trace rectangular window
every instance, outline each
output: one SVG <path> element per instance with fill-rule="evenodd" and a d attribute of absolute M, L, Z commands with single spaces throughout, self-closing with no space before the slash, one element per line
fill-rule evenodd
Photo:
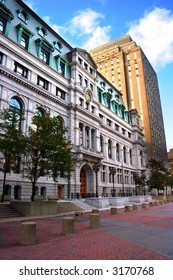
<path fill-rule="evenodd" d="M 48 53 L 45 49 L 41 49 L 40 55 L 40 59 L 47 64 L 49 64 L 49 51 Z"/>
<path fill-rule="evenodd" d="M 65 63 L 62 61 L 60 61 L 60 69 L 59 73 L 63 75 L 64 77 L 65 75 Z"/>
<path fill-rule="evenodd" d="M 92 76 L 93 74 L 93 70 L 94 69 L 90 68 L 90 71 L 89 71 Z"/>
<path fill-rule="evenodd" d="M 22 34 L 20 44 L 22 47 L 28 50 L 29 40 L 29 38 L 24 34 Z"/>
<path fill-rule="evenodd" d="M 79 98 L 79 104 L 82 108 L 83 106 L 84 100 L 81 98 Z"/>
<path fill-rule="evenodd" d="M 3 57 L 3 53 L 1 51 L 0 53 L 0 64 L 2 64 Z"/>
<path fill-rule="evenodd" d="M 43 88 L 47 90 L 48 90 L 48 85 L 49 85 L 48 81 L 43 78 L 39 76 L 37 78 L 37 84 L 38 86 Z"/>
<path fill-rule="evenodd" d="M 78 74 L 78 82 L 81 86 L 82 84 L 82 75 Z"/>
<path fill-rule="evenodd" d="M 92 92 L 93 90 L 93 84 L 90 83 L 90 88 Z"/>
<path fill-rule="evenodd" d="M 56 88 L 56 96 L 57 96 L 64 100 L 66 99 L 66 92 L 61 89 L 57 87 Z"/>
<path fill-rule="evenodd" d="M 20 75 L 26 78 L 27 78 L 28 74 L 28 69 L 22 65 L 17 62 L 15 62 L 14 65 L 14 72 L 15 72 Z"/>
<path fill-rule="evenodd" d="M 111 126 L 112 122 L 111 120 L 107 119 L 107 125 L 110 126 Z"/>
<path fill-rule="evenodd" d="M 84 67 L 86 71 L 88 69 L 88 65 L 84 62 Z"/>
<path fill-rule="evenodd" d="M 119 131 L 119 125 L 115 124 L 115 130 Z"/>
<path fill-rule="evenodd" d="M 102 182 L 106 182 L 106 169 L 104 165 L 102 166 L 101 175 L 101 180 Z"/>
<path fill-rule="evenodd" d="M 0 18 L 0 31 L 3 32 L 4 30 L 4 23 Z"/>
<path fill-rule="evenodd" d="M 95 108 L 92 104 L 91 109 L 92 113 L 95 113 Z"/>
<path fill-rule="evenodd" d="M 87 87 L 88 87 L 88 80 L 86 79 L 84 79 L 84 86 Z"/>
<path fill-rule="evenodd" d="M 102 122 L 103 120 L 103 115 L 101 114 L 99 114 L 99 116 L 101 120 Z"/>
<path fill-rule="evenodd" d="M 79 56 L 78 58 L 78 61 L 80 65 L 82 64 L 82 60 Z"/>

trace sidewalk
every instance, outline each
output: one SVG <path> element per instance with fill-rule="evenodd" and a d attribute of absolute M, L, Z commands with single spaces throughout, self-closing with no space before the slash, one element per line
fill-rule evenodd
<path fill-rule="evenodd" d="M 20 245 L 21 220 L 19 217 L 18 220 L 0 223 L 0 260 L 89 260 L 173 260 L 173 202 L 131 212 L 121 212 L 116 215 L 111 215 L 109 210 L 101 211 L 100 216 L 101 220 L 100 227 L 96 229 L 90 227 L 89 219 L 90 213 L 84 213 L 83 222 L 75 222 L 75 234 L 69 235 L 63 235 L 61 227 L 62 220 L 62 216 L 29 219 L 36 222 L 37 227 L 36 236 L 36 244 L 32 245 Z M 28 218 L 23 219 L 28 221 Z"/>

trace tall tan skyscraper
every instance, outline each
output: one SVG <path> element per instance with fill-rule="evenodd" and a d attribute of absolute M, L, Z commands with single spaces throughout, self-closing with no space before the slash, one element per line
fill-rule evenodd
<path fill-rule="evenodd" d="M 98 67 L 98 71 L 104 76 L 122 93 L 125 105 L 128 110 L 136 108 L 140 117 L 140 124 L 144 134 L 144 138 L 146 145 L 146 150 L 148 159 L 153 157 L 159 160 L 167 161 L 167 153 L 162 111 L 157 76 L 153 68 L 141 48 L 141 47 L 136 44 L 129 35 L 123 37 L 93 49 L 89 51 Z"/>

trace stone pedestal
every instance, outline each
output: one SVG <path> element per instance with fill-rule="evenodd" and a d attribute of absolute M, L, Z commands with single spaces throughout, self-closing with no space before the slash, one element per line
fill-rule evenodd
<path fill-rule="evenodd" d="M 36 242 L 36 223 L 34 222 L 25 222 L 21 224 L 22 228 L 21 229 L 21 244 L 25 245 L 29 245 L 37 243 Z"/>
<path fill-rule="evenodd" d="M 111 207 L 111 214 L 114 215 L 114 214 L 118 214 L 117 208 L 115 207 Z"/>
<path fill-rule="evenodd" d="M 147 208 L 146 203 L 142 203 L 142 208 Z"/>
<path fill-rule="evenodd" d="M 162 201 L 161 199 L 159 202 L 160 205 L 163 205 L 164 203 L 163 199 Z"/>
<path fill-rule="evenodd" d="M 99 209 L 92 209 L 92 213 L 95 213 L 99 214 Z"/>
<path fill-rule="evenodd" d="M 133 204 L 133 210 L 138 210 L 138 205 L 137 204 Z"/>
<path fill-rule="evenodd" d="M 96 213 L 92 213 L 91 215 L 90 213 L 90 227 L 92 228 L 96 228 L 100 227 L 100 215 Z"/>
<path fill-rule="evenodd" d="M 75 214 L 75 222 L 81 222 L 83 219 L 83 212 L 79 211 L 76 211 Z"/>
<path fill-rule="evenodd" d="M 125 205 L 125 212 L 129 212 L 133 210 L 133 209 L 132 205 Z"/>
<path fill-rule="evenodd" d="M 64 217 L 62 220 L 62 233 L 65 234 L 74 234 L 74 218 L 72 217 Z"/>
<path fill-rule="evenodd" d="M 156 207 L 159 203 L 160 202 L 156 200 L 155 202 L 154 200 L 154 204 Z"/>

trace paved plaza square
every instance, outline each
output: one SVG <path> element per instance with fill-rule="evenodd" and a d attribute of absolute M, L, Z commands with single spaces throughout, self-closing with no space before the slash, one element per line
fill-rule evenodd
<path fill-rule="evenodd" d="M 36 224 L 36 243 L 32 245 L 22 245 L 20 241 L 21 235 L 21 226 L 22 220 L 0 221 L 0 259 L 3 260 L 173 260 L 173 203 L 167 203 L 165 204 L 129 212 L 121 212 L 112 216 L 110 210 L 100 211 L 100 227 L 96 228 L 91 228 L 89 223 L 90 213 L 84 213 L 82 222 L 74 222 L 74 234 L 66 235 L 62 234 L 62 220 L 63 216 L 56 216 L 48 218 L 32 219 Z"/>

